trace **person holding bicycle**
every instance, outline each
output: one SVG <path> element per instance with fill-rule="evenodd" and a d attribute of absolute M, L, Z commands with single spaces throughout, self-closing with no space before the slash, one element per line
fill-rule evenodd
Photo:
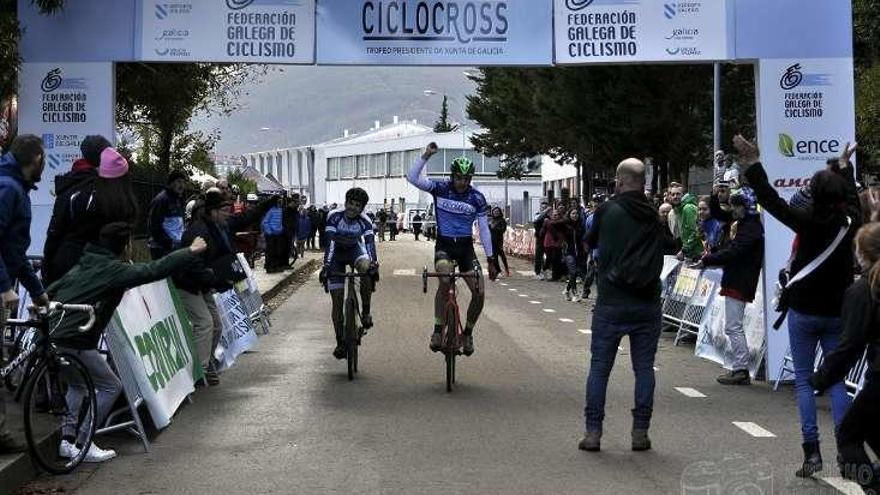
<path fill-rule="evenodd" d="M 24 134 L 15 138 L 10 146 L 10 151 L 0 157 L 0 298 L 2 302 L 0 309 L 0 331 L 5 327 L 6 311 L 14 312 L 18 310 L 19 297 L 13 285 L 17 279 L 28 291 L 35 304 L 45 306 L 49 302 L 42 285 L 26 255 L 30 244 L 31 206 L 28 194 L 40 180 L 44 166 L 45 156 L 42 140 L 37 136 L 30 134 Z M 6 428 L 5 401 L 0 396 L 0 454 L 22 452 L 26 449 L 25 445 L 13 438 Z"/>
<path fill-rule="evenodd" d="M 453 159 L 451 166 L 451 179 L 444 181 L 434 181 L 421 176 L 428 160 L 439 150 L 434 142 L 426 147 L 422 156 L 413 163 L 407 174 L 407 180 L 418 188 L 433 195 L 436 207 L 437 237 L 435 248 L 435 271 L 441 273 L 451 273 L 456 262 L 460 270 L 474 271 L 472 267 L 479 266 L 473 244 L 472 229 L 474 222 L 478 223 L 483 246 L 488 262 L 489 279 L 495 280 L 497 273 L 495 267 L 488 217 L 489 209 L 486 198 L 470 184 L 476 169 L 473 162 L 464 156 Z M 467 320 L 464 331 L 463 353 L 468 357 L 474 353 L 473 330 L 483 308 L 485 297 L 481 279 L 467 277 L 465 281 L 470 289 L 472 297 L 467 312 Z M 430 341 L 430 349 L 435 352 L 442 349 L 442 330 L 444 326 L 444 298 L 449 288 L 450 280 L 440 277 L 435 299 L 435 316 L 434 329 Z"/>
<path fill-rule="evenodd" d="M 54 313 L 49 317 L 49 328 L 53 330 L 51 339 L 61 352 L 72 354 L 81 360 L 92 378 L 97 397 L 96 425 L 102 425 L 123 388 L 121 382 L 97 348 L 105 327 L 110 321 L 126 290 L 183 272 L 199 261 L 198 255 L 206 251 L 207 245 L 203 238 L 196 238 L 189 247 L 177 250 L 153 262 L 131 264 L 126 261 L 130 246 L 131 226 L 125 222 L 115 222 L 102 227 L 97 244 L 87 244 L 80 260 L 67 274 L 48 287 L 47 291 L 53 300 L 66 304 L 85 304 L 95 307 L 95 323 L 87 333 L 79 330 L 88 318 L 85 313 L 73 313 L 69 315 Z M 86 384 L 77 382 L 78 377 L 71 376 L 66 399 L 70 413 L 62 421 L 62 439 L 59 449 L 59 457 L 76 458 L 89 435 L 88 431 L 76 431 L 79 419 L 73 412 L 79 411 L 79 405 L 86 393 L 83 389 Z M 98 448 L 93 442 L 83 462 L 104 462 L 116 456 L 114 450 Z"/>
<path fill-rule="evenodd" d="M 320 274 L 321 284 L 327 283 L 331 295 L 332 305 L 332 318 L 337 344 L 332 355 L 338 359 L 345 359 L 343 308 L 344 302 L 344 278 L 332 276 L 332 274 L 345 272 L 347 266 L 352 265 L 360 273 L 371 271 L 377 275 L 378 263 L 372 220 L 363 212 L 369 200 L 368 192 L 356 186 L 346 192 L 344 206 L 329 213 L 326 220 L 325 237 L 327 241 L 324 257 L 324 264 Z M 366 278 L 361 285 L 361 296 L 362 308 L 361 323 L 364 329 L 370 329 L 373 325 L 370 309 L 373 282 Z M 374 275 L 373 281 L 379 277 Z"/>

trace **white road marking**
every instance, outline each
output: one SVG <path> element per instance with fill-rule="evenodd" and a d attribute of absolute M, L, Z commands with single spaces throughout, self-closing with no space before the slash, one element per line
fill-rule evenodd
<path fill-rule="evenodd" d="M 676 390 L 687 397 L 696 398 L 705 398 L 706 395 L 693 388 L 685 387 L 674 387 Z"/>
<path fill-rule="evenodd" d="M 573 323 L 574 321 L 574 320 L 567 318 L 559 318 L 559 321 L 565 323 Z"/>
<path fill-rule="evenodd" d="M 592 330 L 588 329 L 578 329 L 578 333 L 579 332 L 586 335 L 592 334 Z"/>
<path fill-rule="evenodd" d="M 392 272 L 394 276 L 415 276 L 416 274 L 416 270 L 414 269 L 396 269 Z"/>
<path fill-rule="evenodd" d="M 735 421 L 731 423 L 737 427 L 754 437 L 761 438 L 772 438 L 776 437 L 776 435 L 753 422 L 743 422 Z"/>
<path fill-rule="evenodd" d="M 846 495 L 859 495 L 863 493 L 863 491 L 857 483 L 840 477 L 833 477 L 830 476 L 826 477 L 816 477 L 820 481 L 827 484 L 833 488 Z"/>
<path fill-rule="evenodd" d="M 529 295 L 525 294 L 518 294 L 519 297 L 526 298 L 530 297 Z"/>
<path fill-rule="evenodd" d="M 541 304 L 541 301 L 533 300 L 528 302 L 531 304 Z"/>
<path fill-rule="evenodd" d="M 515 272 L 523 276 L 527 276 L 534 275 L 534 272 L 532 271 L 525 271 L 519 270 Z"/>
<path fill-rule="evenodd" d="M 546 308 L 542 310 L 547 313 L 555 313 L 556 311 L 557 310 L 553 309 Z"/>
<path fill-rule="evenodd" d="M 509 284 L 502 282 L 498 283 L 502 286 L 508 286 Z"/>
<path fill-rule="evenodd" d="M 514 288 L 509 288 L 508 290 L 512 292 L 517 292 L 518 290 Z"/>

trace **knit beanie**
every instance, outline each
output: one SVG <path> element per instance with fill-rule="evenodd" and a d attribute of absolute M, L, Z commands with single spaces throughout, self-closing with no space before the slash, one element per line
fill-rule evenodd
<path fill-rule="evenodd" d="M 121 177 L 127 174 L 129 170 L 129 165 L 127 161 L 118 151 L 113 148 L 108 147 L 101 152 L 100 164 L 98 173 L 100 177 L 108 179 L 113 179 Z"/>
<path fill-rule="evenodd" d="M 96 169 L 100 163 L 101 154 L 105 149 L 110 147 L 111 143 L 104 136 L 98 135 L 88 135 L 82 140 L 80 147 L 81 152 L 84 159 Z"/>

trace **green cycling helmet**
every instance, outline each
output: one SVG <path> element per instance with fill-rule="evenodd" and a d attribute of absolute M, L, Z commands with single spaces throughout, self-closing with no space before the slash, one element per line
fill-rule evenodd
<path fill-rule="evenodd" d="M 454 175 L 473 176 L 475 172 L 475 167 L 473 162 L 468 158 L 463 156 L 453 159 L 451 166 L 451 173 Z"/>

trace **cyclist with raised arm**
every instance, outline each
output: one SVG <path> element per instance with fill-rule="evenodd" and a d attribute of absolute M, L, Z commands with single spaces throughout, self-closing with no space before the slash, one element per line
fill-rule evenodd
<path fill-rule="evenodd" d="M 459 270 L 465 274 L 471 273 L 478 260 L 474 249 L 472 229 L 474 222 L 478 223 L 484 251 L 489 260 L 493 259 L 493 255 L 488 218 L 489 207 L 483 194 L 470 185 L 476 168 L 471 160 L 463 156 L 452 160 L 450 180 L 441 181 L 431 180 L 421 176 L 427 162 L 438 150 L 436 144 L 432 143 L 427 146 L 422 156 L 413 163 L 407 174 L 407 181 L 433 196 L 436 209 L 437 239 L 435 246 L 435 271 L 439 273 L 450 273 L 454 270 L 453 262 L 457 263 Z M 473 330 L 483 308 L 485 297 L 482 280 L 478 278 L 464 278 L 472 294 L 467 313 L 467 319 L 464 331 L 463 353 L 469 357 L 474 351 Z M 435 352 L 442 349 L 442 329 L 445 324 L 443 311 L 445 295 L 449 289 L 450 279 L 441 277 L 435 299 L 435 314 L 434 329 L 430 341 L 430 349 Z M 490 279 L 495 279 L 496 273 L 494 263 L 487 263 Z"/>
<path fill-rule="evenodd" d="M 331 276 L 335 273 L 343 273 L 350 264 L 360 273 L 377 272 L 378 262 L 372 221 L 363 211 L 370 198 L 364 189 L 355 187 L 346 192 L 344 206 L 330 212 L 327 217 L 325 232 L 326 245 L 324 257 L 324 263 L 320 276 L 322 284 L 328 282 L 332 303 L 332 318 L 337 344 L 332 354 L 338 359 L 345 359 L 343 308 L 344 304 L 344 278 Z M 367 278 L 361 282 L 361 302 L 362 306 L 361 323 L 364 329 L 370 329 L 373 325 L 370 309 L 371 297 L 373 289 L 373 279 Z"/>

